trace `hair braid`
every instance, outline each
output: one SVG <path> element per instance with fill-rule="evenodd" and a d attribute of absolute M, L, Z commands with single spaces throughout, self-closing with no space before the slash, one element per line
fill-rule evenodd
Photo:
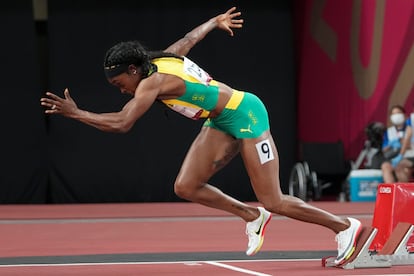
<path fill-rule="evenodd" d="M 137 41 L 128 41 L 126 42 L 120 42 L 115 45 L 108 50 L 105 55 L 104 62 L 104 67 L 107 67 L 115 65 L 126 64 L 133 64 L 136 66 L 141 68 L 143 75 L 147 74 L 151 65 L 150 57 L 144 47 Z"/>
<path fill-rule="evenodd" d="M 172 57 L 181 58 L 183 57 L 173 54 L 160 51 L 155 51 L 149 52 L 142 46 L 140 42 L 136 41 L 128 41 L 124 42 L 120 42 L 111 47 L 106 53 L 104 59 L 104 66 L 105 68 L 113 66 L 134 64 L 137 67 L 141 68 L 142 76 L 146 77 L 151 70 L 152 67 L 151 60 L 155 58 L 166 57 Z"/>

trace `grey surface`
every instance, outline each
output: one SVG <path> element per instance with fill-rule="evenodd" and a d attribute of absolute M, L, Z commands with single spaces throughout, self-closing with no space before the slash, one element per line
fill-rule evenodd
<path fill-rule="evenodd" d="M 324 257 L 337 255 L 335 251 L 262 251 L 253 256 L 246 256 L 244 252 L 190 252 L 168 253 L 153 253 L 123 254 L 106 254 L 84 255 L 50 256 L 36 256 L 14 257 L 0 258 L 0 265 L 16 265 L 39 264 L 59 264 L 92 263 L 128 263 L 151 262 L 184 262 L 213 261 L 255 260 L 274 259 L 320 259 Z"/>

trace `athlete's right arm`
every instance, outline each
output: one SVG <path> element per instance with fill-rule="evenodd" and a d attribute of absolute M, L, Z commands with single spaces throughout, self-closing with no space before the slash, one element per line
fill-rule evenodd
<path fill-rule="evenodd" d="M 216 28 L 221 29 L 229 33 L 230 37 L 234 35 L 232 28 L 242 28 L 243 19 L 234 19 L 242 14 L 239 12 L 234 12 L 236 9 L 236 7 L 232 7 L 225 13 L 216 16 L 212 18 L 206 22 L 200 25 L 189 32 L 182 38 L 177 41 L 164 50 L 166 52 L 172 53 L 183 56 L 187 55 L 188 52 L 211 31 Z"/>
<path fill-rule="evenodd" d="M 103 131 L 108 132 L 125 133 L 129 131 L 137 120 L 148 110 L 157 98 L 159 89 L 157 87 L 153 82 L 148 82 L 146 80 L 142 81 L 133 98 L 125 104 L 123 108 L 119 112 L 99 113 L 95 113 L 78 108 L 75 102 L 71 97 L 68 89 L 65 89 L 63 98 L 53 93 L 49 92 L 46 93 L 46 97 L 41 98 L 41 105 L 47 108 L 45 111 L 46 114 L 59 114 L 66 117 L 74 119 Z"/>

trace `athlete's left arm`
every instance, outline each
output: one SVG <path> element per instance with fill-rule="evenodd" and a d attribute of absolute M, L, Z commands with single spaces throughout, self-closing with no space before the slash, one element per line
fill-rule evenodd
<path fill-rule="evenodd" d="M 189 32 L 182 38 L 177 41 L 164 50 L 166 52 L 172 53 L 183 56 L 187 55 L 189 51 L 211 31 L 216 28 L 221 29 L 229 33 L 230 37 L 234 35 L 232 28 L 242 28 L 243 19 L 236 19 L 236 17 L 240 16 L 242 12 L 235 12 L 236 7 L 232 7 L 225 13 L 216 16 L 212 18 L 206 22 L 200 25 Z"/>

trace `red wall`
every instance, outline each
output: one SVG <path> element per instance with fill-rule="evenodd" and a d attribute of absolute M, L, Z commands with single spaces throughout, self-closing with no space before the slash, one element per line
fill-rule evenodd
<path fill-rule="evenodd" d="M 389 106 L 398 103 L 406 106 L 407 112 L 411 112 L 414 100 L 413 94 L 414 70 L 414 1 L 400 0 L 387 1 L 383 0 L 346 1 L 324 0 L 300 1 L 295 2 L 295 30 L 297 50 L 298 96 L 298 136 L 300 141 L 309 142 L 329 142 L 343 140 L 347 158 L 355 159 L 361 150 L 365 138 L 363 130 L 370 121 L 387 122 Z"/>

